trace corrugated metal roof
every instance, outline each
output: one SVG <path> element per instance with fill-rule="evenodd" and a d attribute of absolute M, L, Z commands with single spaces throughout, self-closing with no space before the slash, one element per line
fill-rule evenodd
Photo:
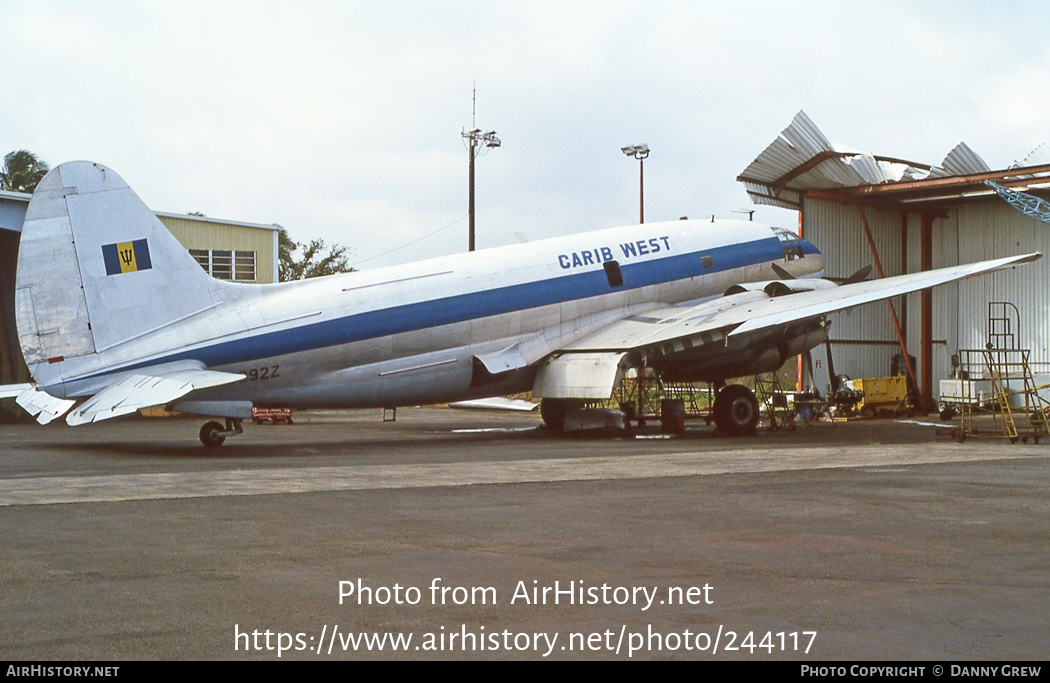
<path fill-rule="evenodd" d="M 800 111 L 788 126 L 738 177 L 755 203 L 779 206 L 786 208 L 798 208 L 798 193 L 788 190 L 826 189 L 918 179 L 927 175 L 927 171 L 915 164 L 895 159 L 887 159 L 833 143 L 821 132 L 804 111 Z"/>
<path fill-rule="evenodd" d="M 928 175 L 932 178 L 963 175 L 986 172 L 991 170 L 984 160 L 964 142 L 960 141 L 946 156 L 939 166 L 933 168 Z"/>
<path fill-rule="evenodd" d="M 1022 159 L 1014 163 L 1010 168 L 1017 168 L 1035 166 L 1050 164 L 1050 149 L 1046 142 L 1038 146 Z"/>
<path fill-rule="evenodd" d="M 801 110 L 788 126 L 737 178 L 745 187 L 753 202 L 799 210 L 802 195 L 811 190 L 825 191 L 850 197 L 880 198 L 884 201 L 941 201 L 985 190 L 983 180 L 1030 180 L 1043 185 L 1050 183 L 1050 146 L 1043 144 L 1004 171 L 993 171 L 981 157 L 964 142 L 959 142 L 936 167 L 896 158 L 859 151 L 830 141 Z M 1032 168 L 1031 174 L 1017 170 Z"/>

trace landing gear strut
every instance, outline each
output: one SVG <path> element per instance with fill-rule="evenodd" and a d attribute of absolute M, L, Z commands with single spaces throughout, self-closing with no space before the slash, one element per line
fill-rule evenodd
<path fill-rule="evenodd" d="M 717 428 L 723 433 L 734 436 L 755 434 L 760 415 L 758 402 L 754 394 L 748 387 L 738 384 L 731 384 L 722 388 L 715 397 L 714 406 L 714 418 Z"/>
<path fill-rule="evenodd" d="M 243 433 L 242 420 L 238 418 L 225 418 L 225 426 L 217 421 L 211 421 L 204 424 L 199 432 L 199 436 L 202 443 L 206 448 L 216 448 L 222 445 L 227 438 Z"/>

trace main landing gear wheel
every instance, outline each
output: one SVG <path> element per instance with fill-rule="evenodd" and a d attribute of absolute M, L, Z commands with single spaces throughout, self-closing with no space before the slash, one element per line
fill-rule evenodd
<path fill-rule="evenodd" d="M 221 446 L 225 441 L 225 436 L 221 435 L 225 430 L 221 423 L 215 421 L 211 421 L 204 424 L 201 428 L 199 434 L 202 444 L 207 448 L 216 448 Z"/>
<path fill-rule="evenodd" d="M 758 402 L 753 392 L 747 386 L 736 384 L 726 386 L 719 391 L 715 398 L 714 407 L 714 420 L 717 428 L 723 433 L 735 436 L 753 434 L 756 430 L 760 415 Z"/>
<path fill-rule="evenodd" d="M 238 418 L 226 418 L 225 425 L 215 421 L 210 421 L 204 424 L 200 430 L 199 435 L 202 444 L 207 448 L 218 448 L 225 442 L 226 438 L 238 435 L 243 433 L 242 419 Z"/>
<path fill-rule="evenodd" d="M 583 400 L 571 399 L 553 399 L 545 398 L 541 400 L 540 409 L 541 418 L 546 426 L 553 431 L 561 433 L 564 428 L 565 417 L 569 413 L 575 410 L 582 408 L 584 404 Z"/>

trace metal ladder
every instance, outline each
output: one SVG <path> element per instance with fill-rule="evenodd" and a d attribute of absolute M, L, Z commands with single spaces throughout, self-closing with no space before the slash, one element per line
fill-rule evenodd
<path fill-rule="evenodd" d="M 771 430 L 776 430 L 783 426 L 791 430 L 795 430 L 794 410 L 788 408 L 787 397 L 784 393 L 777 372 L 754 376 L 754 390 L 760 406 L 760 410 L 769 420 Z"/>
<path fill-rule="evenodd" d="M 982 411 L 980 397 L 965 395 L 962 407 L 962 429 L 953 431 L 955 438 L 961 442 L 968 436 L 1005 436 L 1012 444 L 1020 440 L 1026 444 L 1031 437 L 1037 444 L 1041 437 L 1050 435 L 1050 421 L 1047 414 L 1050 410 L 1050 404 L 1037 393 L 1046 386 L 1036 386 L 1030 363 L 1030 350 L 1019 347 L 1020 316 L 1017 307 L 1008 302 L 988 302 L 987 344 L 984 349 L 960 349 L 959 353 L 968 379 L 971 371 L 982 365 L 987 374 L 995 407 L 992 411 L 992 430 L 979 430 L 974 414 Z M 1013 412 L 1022 409 L 1030 424 L 1019 428 Z M 1011 406 L 1011 398 L 1023 395 L 1023 408 Z"/>

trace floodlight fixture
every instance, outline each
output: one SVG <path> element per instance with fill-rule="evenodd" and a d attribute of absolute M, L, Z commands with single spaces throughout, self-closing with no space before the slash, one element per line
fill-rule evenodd
<path fill-rule="evenodd" d="M 621 151 L 626 155 L 640 160 L 646 158 L 650 151 L 648 144 L 642 143 L 640 144 L 622 147 Z"/>
<path fill-rule="evenodd" d="M 644 161 L 648 156 L 650 152 L 648 145 L 644 143 L 633 145 L 625 146 L 620 149 L 625 155 L 639 160 L 640 168 L 639 193 L 639 222 L 644 224 Z"/>
<path fill-rule="evenodd" d="M 475 129 L 468 131 L 462 130 L 461 137 L 466 140 L 469 156 L 469 185 L 468 208 L 469 226 L 468 251 L 475 251 L 475 201 L 474 197 L 475 177 L 475 160 L 481 148 L 500 148 L 501 142 L 494 130 L 483 133 L 481 129 Z"/>

